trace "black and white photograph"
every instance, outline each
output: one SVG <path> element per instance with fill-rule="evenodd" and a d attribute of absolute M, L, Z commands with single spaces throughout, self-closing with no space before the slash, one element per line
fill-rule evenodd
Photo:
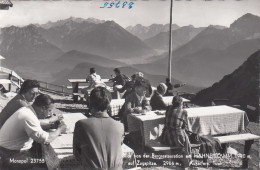
<path fill-rule="evenodd" d="M 255 0 L 0 0 L 0 170 L 162 170 L 183 169 L 188 170 L 243 169 L 258 170 L 260 166 L 260 129 L 259 125 L 260 87 L 260 0 Z"/>

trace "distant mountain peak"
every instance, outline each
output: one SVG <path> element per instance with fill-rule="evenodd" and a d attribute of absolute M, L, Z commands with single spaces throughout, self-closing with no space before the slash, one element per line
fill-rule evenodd
<path fill-rule="evenodd" d="M 247 13 L 240 18 L 259 18 L 259 16 L 251 14 L 252 13 Z"/>
<path fill-rule="evenodd" d="M 85 23 L 83 22 L 98 24 L 106 22 L 104 21 L 106 20 L 101 20 L 94 18 L 89 18 L 85 19 L 76 17 L 69 17 L 69 18 L 56 21 L 50 21 L 45 24 L 40 25 L 42 28 L 49 29 L 49 28 L 63 25 L 67 25 L 73 23 Z"/>
<path fill-rule="evenodd" d="M 252 13 L 248 13 L 239 18 L 230 25 L 230 27 L 231 29 L 241 31 L 248 32 L 253 33 L 251 32 L 259 31 L 260 33 L 260 17 L 256 15 L 250 14 Z"/>
<path fill-rule="evenodd" d="M 119 25 L 117 23 L 112 20 L 110 20 L 105 22 L 102 24 L 111 25 L 109 26 Z"/>
<path fill-rule="evenodd" d="M 207 26 L 210 28 L 214 28 L 222 30 L 223 29 L 227 28 L 227 27 L 219 25 L 211 25 Z"/>
<path fill-rule="evenodd" d="M 126 30 L 139 38 L 143 40 L 148 39 L 155 36 L 156 35 L 162 32 L 168 32 L 169 30 L 169 24 L 159 24 L 155 23 L 148 26 L 144 26 L 140 24 L 138 24 L 134 26 L 129 26 L 125 28 Z M 175 24 L 172 24 L 172 30 L 175 30 L 179 28 L 179 26 Z"/>

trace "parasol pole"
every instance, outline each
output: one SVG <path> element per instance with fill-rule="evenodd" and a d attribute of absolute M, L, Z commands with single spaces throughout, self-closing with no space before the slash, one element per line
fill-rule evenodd
<path fill-rule="evenodd" d="M 168 67 L 168 77 L 171 83 L 171 75 L 172 77 L 171 73 L 171 69 L 172 57 L 172 12 L 173 0 L 171 0 L 170 11 L 170 24 L 169 39 L 169 52 Z"/>

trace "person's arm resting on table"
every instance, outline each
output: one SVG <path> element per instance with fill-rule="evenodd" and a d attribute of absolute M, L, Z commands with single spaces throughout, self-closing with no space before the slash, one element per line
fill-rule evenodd
<path fill-rule="evenodd" d="M 25 123 L 25 129 L 27 134 L 35 141 L 39 143 L 49 143 L 51 142 L 60 135 L 63 130 L 65 130 L 66 126 L 64 125 L 59 126 L 56 131 L 48 133 L 49 132 L 44 131 L 41 127 L 40 122 L 36 120 L 26 120 Z"/>
<path fill-rule="evenodd" d="M 48 130 L 48 129 L 52 128 L 52 124 L 54 124 L 54 123 L 63 119 L 62 115 L 56 115 L 54 116 L 54 115 L 49 118 L 45 119 L 39 119 L 40 121 L 41 126 L 44 130 Z"/>

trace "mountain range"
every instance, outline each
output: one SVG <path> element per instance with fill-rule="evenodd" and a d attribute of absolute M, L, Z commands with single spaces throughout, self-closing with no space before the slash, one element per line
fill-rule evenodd
<path fill-rule="evenodd" d="M 146 45 L 145 43 L 135 36 L 131 34 L 119 25 L 113 21 L 108 21 L 96 23 L 97 22 L 90 22 L 86 20 L 75 21 L 75 19 L 67 19 L 66 22 L 61 22 L 61 24 L 52 24 L 53 26 L 46 29 L 39 26 L 39 31 L 42 36 L 49 42 L 55 45 L 61 49 L 66 52 L 73 50 L 82 51 L 80 52 L 89 53 L 113 59 L 118 59 L 136 57 L 140 57 L 152 55 L 156 54 L 154 50 Z"/>
<path fill-rule="evenodd" d="M 192 40 L 176 49 L 172 53 L 172 73 L 176 79 L 200 87 L 208 87 L 226 75 L 229 74 L 245 61 L 249 55 L 260 49 L 259 34 L 260 32 L 260 17 L 250 14 L 246 14 L 237 20 L 228 28 L 220 29 L 213 27 L 208 27 L 195 36 Z M 151 67 L 147 66 L 146 69 L 147 71 L 151 70 L 155 67 L 167 67 L 168 55 L 166 52 L 160 59 L 151 63 Z M 157 74 L 165 74 L 165 70 L 158 70 Z M 250 27 L 254 27 L 259 26 L 253 29 Z M 245 29 L 248 27 L 252 29 Z"/>
<path fill-rule="evenodd" d="M 128 31 L 132 34 L 136 36 L 142 40 L 144 40 L 150 38 L 151 38 L 162 32 L 169 32 L 169 24 L 164 24 L 166 25 L 160 24 L 153 24 L 149 26 L 144 26 L 140 24 L 138 24 L 134 26 L 129 26 L 125 28 Z M 180 27 L 176 24 L 172 24 L 172 30 L 175 30 L 179 28 Z"/>
<path fill-rule="evenodd" d="M 6 58 L 3 64 L 7 66 L 7 67 L 16 71 L 22 76 L 28 78 L 36 77 L 44 78 L 50 74 L 45 71 L 45 66 L 50 62 L 58 57 L 63 54 L 63 51 L 54 45 L 50 43 L 45 39 L 39 33 L 36 26 L 32 25 L 29 25 L 24 27 L 17 27 L 13 26 L 4 28 L 1 29 L 0 38 L 0 53 Z"/>
<path fill-rule="evenodd" d="M 82 70 L 85 76 L 88 72 L 88 67 L 85 71 L 82 64 L 85 63 L 85 66 L 95 65 L 103 71 L 109 71 L 109 77 L 114 67 L 129 68 L 126 74 L 130 75 L 134 73 L 129 71 L 142 71 L 151 78 L 155 85 L 164 80 L 167 73 L 169 52 L 159 53 L 155 52 L 159 49 L 163 51 L 167 50 L 167 27 L 169 29 L 167 25 L 154 24 L 150 26 L 146 27 L 139 25 L 128 27 L 128 31 L 113 21 L 104 21 L 91 18 L 90 19 L 72 18 L 67 19 L 40 25 L 30 25 L 22 27 L 13 26 L 0 29 L 0 54 L 6 58 L 4 63 L 11 69 L 16 71 L 26 78 L 34 78 L 51 82 L 62 82 L 60 78 L 73 72 L 80 72 L 79 66 Z M 173 34 L 172 68 L 172 79 L 177 82 L 184 82 L 193 87 L 208 87 L 233 71 L 247 59 L 249 55 L 260 49 L 260 17 L 252 14 L 246 14 L 239 18 L 228 27 L 212 25 L 204 28 L 196 28 L 192 26 L 187 26 L 181 27 L 174 25 L 172 30 Z M 144 35 L 150 38 L 144 39 L 137 34 Z M 135 33 L 130 33 L 131 28 Z M 155 77 L 165 77 L 163 79 Z"/>
<path fill-rule="evenodd" d="M 228 99 L 230 105 L 240 105 L 243 110 L 246 110 L 248 105 L 258 108 L 259 106 L 259 96 L 258 98 L 259 90 L 259 74 L 260 68 L 259 70 L 260 58 L 260 50 L 259 50 L 253 54 L 240 66 L 234 71 L 232 73 L 225 76 L 218 82 L 213 84 L 211 87 L 205 89 L 198 92 L 192 102 L 193 102 L 199 105 L 210 105 L 214 99 Z M 253 113 L 248 115 L 251 121 L 258 121 L 257 116 L 258 118 L 258 110 Z"/>
<path fill-rule="evenodd" d="M 194 26 L 190 25 L 188 26 L 184 26 L 172 31 L 172 50 L 174 50 L 190 41 L 192 39 L 204 29 L 206 28 L 195 28 Z M 169 31 L 165 32 L 161 32 L 155 36 L 152 37 L 145 40 L 144 42 L 149 46 L 155 49 L 157 49 L 167 51 L 169 48 Z"/>

